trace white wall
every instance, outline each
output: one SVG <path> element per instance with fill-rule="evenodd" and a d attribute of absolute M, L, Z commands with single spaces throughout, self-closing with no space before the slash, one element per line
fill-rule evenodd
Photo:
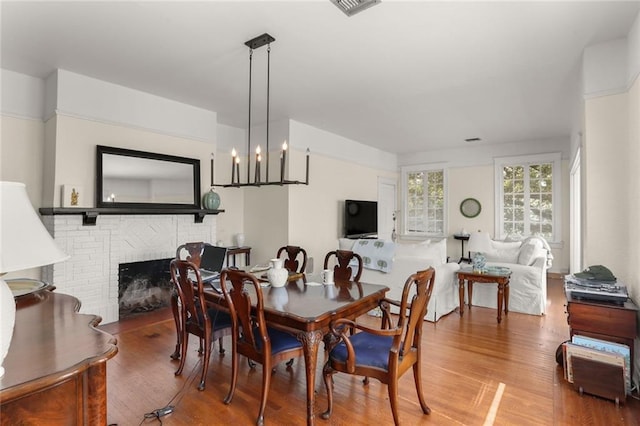
<path fill-rule="evenodd" d="M 585 88 L 585 101 L 583 141 L 583 186 L 585 235 L 583 241 L 585 265 L 602 264 L 610 268 L 628 288 L 630 295 L 636 303 L 640 303 L 640 283 L 635 266 L 640 255 L 639 227 L 636 213 L 640 207 L 640 173 L 637 168 L 640 162 L 640 61 L 640 15 L 638 15 L 626 39 L 592 46 L 585 50 L 585 60 L 583 64 L 584 81 L 592 81 L 591 85 Z M 589 59 L 598 56 L 610 58 L 608 62 L 597 62 Z"/>
<path fill-rule="evenodd" d="M 236 234 L 244 232 L 244 189 L 216 187 L 215 190 L 220 196 L 221 202 L 220 208 L 226 211 L 218 216 L 217 230 L 218 234 L 218 240 L 222 240 L 225 245 L 235 245 L 234 237 Z M 230 183 L 231 179 L 231 149 L 235 147 L 237 149 L 246 144 L 246 132 L 242 129 L 232 127 L 219 124 L 217 130 L 217 147 L 215 157 L 215 183 L 223 184 Z"/>

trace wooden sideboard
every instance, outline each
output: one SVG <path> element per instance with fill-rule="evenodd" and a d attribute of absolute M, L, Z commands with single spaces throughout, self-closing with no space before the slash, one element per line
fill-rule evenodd
<path fill-rule="evenodd" d="M 99 316 L 79 314 L 80 303 L 75 297 L 43 290 L 17 299 L 16 323 L 8 354 L 4 361 L 5 374 L 0 379 L 0 424 L 5 425 L 29 424 L 66 425 L 107 425 L 107 399 L 106 362 L 117 353 L 116 338 L 93 327 L 101 321 Z"/>
<path fill-rule="evenodd" d="M 601 302 L 574 298 L 567 293 L 567 307 L 568 323 L 570 327 L 570 336 L 576 334 L 624 344 L 629 346 L 631 355 L 631 372 L 633 378 L 634 356 L 634 340 L 637 335 L 637 320 L 638 308 L 630 298 L 622 304 Z"/>

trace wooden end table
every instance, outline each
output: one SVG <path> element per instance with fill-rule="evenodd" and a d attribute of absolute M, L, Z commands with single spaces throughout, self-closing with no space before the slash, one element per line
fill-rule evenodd
<path fill-rule="evenodd" d="M 236 255 L 241 254 L 245 254 L 245 266 L 250 266 L 250 257 L 251 247 L 246 246 L 236 247 L 238 246 L 227 247 L 227 266 L 231 266 L 230 262 L 232 259 L 233 263 L 232 266 L 236 267 Z"/>
<path fill-rule="evenodd" d="M 502 318 L 502 313 L 503 301 L 505 315 L 508 315 L 509 288 L 509 283 L 511 272 L 508 268 L 503 268 L 499 270 L 490 270 L 486 272 L 478 272 L 474 271 L 470 268 L 463 268 L 457 272 L 459 283 L 459 304 L 460 302 L 459 312 L 461 317 L 464 312 L 464 283 L 467 282 L 469 310 L 472 305 L 472 299 L 473 283 L 497 283 L 498 287 L 497 300 L 497 322 L 500 323 Z"/>

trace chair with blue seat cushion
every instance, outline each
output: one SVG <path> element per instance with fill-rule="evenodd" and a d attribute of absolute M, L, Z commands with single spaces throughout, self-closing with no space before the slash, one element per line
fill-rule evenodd
<path fill-rule="evenodd" d="M 232 338 L 232 377 L 229 393 L 223 401 L 227 404 L 231 403 L 236 386 L 238 373 L 239 355 L 244 355 L 250 360 L 263 365 L 261 402 L 256 424 L 262 425 L 264 421 L 264 412 L 269 391 L 272 369 L 279 362 L 297 357 L 303 356 L 303 345 L 294 335 L 267 326 L 264 314 L 264 306 L 262 290 L 257 278 L 253 275 L 239 270 L 223 269 L 221 276 L 221 286 L 231 317 L 233 333 Z"/>
<path fill-rule="evenodd" d="M 332 341 L 327 362 L 322 370 L 328 399 L 328 409 L 321 415 L 325 420 L 331 416 L 333 401 L 333 374 L 338 372 L 374 378 L 387 385 L 391 408 L 395 424 L 399 424 L 397 408 L 398 379 L 411 367 L 422 412 L 429 415 L 430 410 L 426 403 L 422 392 L 421 379 L 421 331 L 435 279 L 435 270 L 430 268 L 412 275 L 406 280 L 403 290 L 402 298 L 399 302 L 385 299 L 383 304 L 383 324 L 381 329 L 371 328 L 346 319 L 340 319 L 331 323 L 331 338 L 325 341 Z M 400 308 L 397 323 L 393 324 L 388 305 L 393 304 Z M 347 333 L 352 327 L 361 331 L 353 335 Z"/>
<path fill-rule="evenodd" d="M 170 264 L 171 278 L 174 285 L 179 303 L 174 313 L 176 324 L 181 324 L 178 328 L 178 346 L 176 350 L 180 349 L 180 364 L 174 375 L 180 375 L 184 369 L 189 333 L 198 336 L 200 340 L 199 353 L 204 356 L 200 383 L 197 389 L 204 390 L 207 371 L 213 342 L 220 339 L 224 336 L 232 334 L 232 321 L 229 314 L 207 306 L 204 295 L 204 288 L 198 267 L 193 263 L 187 260 L 173 259 Z"/>
<path fill-rule="evenodd" d="M 200 268 L 202 254 L 206 246 L 211 246 L 211 244 L 200 242 L 189 242 L 179 246 L 176 251 L 176 259 L 187 260 L 194 264 L 198 268 Z M 172 293 L 171 305 L 177 332 L 177 340 L 174 352 L 171 356 L 172 359 L 180 359 L 182 344 L 181 338 L 182 334 L 182 327 L 181 318 L 179 312 L 179 301 L 176 293 Z M 217 339 L 219 343 L 219 353 L 223 355 L 224 351 L 222 340 L 222 337 Z M 202 352 L 202 348 L 200 348 L 200 352 Z"/>

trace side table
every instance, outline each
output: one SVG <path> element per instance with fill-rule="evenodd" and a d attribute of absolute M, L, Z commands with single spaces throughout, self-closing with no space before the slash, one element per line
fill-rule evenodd
<path fill-rule="evenodd" d="M 245 254 L 245 266 L 250 266 L 250 255 L 251 247 L 245 246 L 237 247 L 239 246 L 227 247 L 227 265 L 231 267 L 230 262 L 232 258 L 233 261 L 232 266 L 236 267 L 236 255 L 241 254 Z"/>
<path fill-rule="evenodd" d="M 497 300 L 497 322 L 500 323 L 502 318 L 502 309 L 504 303 L 504 311 L 506 316 L 508 313 L 509 291 L 509 283 L 511 271 L 506 268 L 502 271 L 478 272 L 474 271 L 470 268 L 464 268 L 457 272 L 459 283 L 459 313 L 461 317 L 464 312 L 464 283 L 467 282 L 469 310 L 472 305 L 472 297 L 473 283 L 497 283 L 498 287 Z"/>
<path fill-rule="evenodd" d="M 455 234 L 453 235 L 454 239 L 461 241 L 461 256 L 458 262 L 459 264 L 464 261 L 468 263 L 471 263 L 471 258 L 469 252 L 469 257 L 465 257 L 465 249 L 464 251 L 465 241 L 469 241 L 470 235 L 468 234 Z"/>

